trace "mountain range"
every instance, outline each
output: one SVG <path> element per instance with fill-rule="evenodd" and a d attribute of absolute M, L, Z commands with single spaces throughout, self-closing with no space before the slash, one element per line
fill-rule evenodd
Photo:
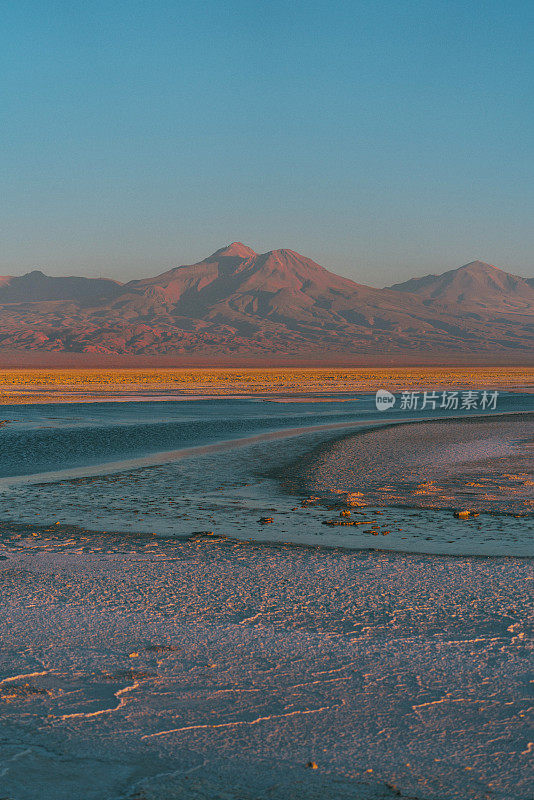
<path fill-rule="evenodd" d="M 0 350 L 62 351 L 84 353 L 156 355 L 169 354 L 240 354 L 258 356 L 341 353 L 348 354 L 483 353 L 534 354 L 534 279 L 520 278 L 479 260 L 447 272 L 414 279 L 379 290 L 334 274 L 301 254 L 285 248 L 259 254 L 237 241 L 195 264 L 175 267 L 157 276 L 123 283 L 101 278 L 50 277 L 37 270 L 19 277 L 0 277 Z"/>

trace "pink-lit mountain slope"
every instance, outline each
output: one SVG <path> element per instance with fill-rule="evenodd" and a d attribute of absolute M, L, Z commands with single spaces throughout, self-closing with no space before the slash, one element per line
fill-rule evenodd
<path fill-rule="evenodd" d="M 34 273 L 0 283 L 0 349 L 10 349 L 137 354 L 193 354 L 273 356 L 282 354 L 373 353 L 387 354 L 456 352 L 461 353 L 512 352 L 525 353 L 534 347 L 532 315 L 534 289 L 526 281 L 478 261 L 440 276 L 429 276 L 382 290 L 362 285 L 332 273 L 293 250 L 283 249 L 259 254 L 237 241 L 195 264 L 176 267 L 156 276 L 123 284 L 85 279 L 87 284 L 72 283 L 84 279 L 36 277 Z M 33 288 L 22 297 L 13 290 L 25 281 Z"/>
<path fill-rule="evenodd" d="M 416 278 L 389 288 L 401 292 L 408 292 L 416 295 L 428 304 L 468 308 L 479 311 L 497 312 L 534 310 L 534 286 L 527 280 L 504 271 L 482 261 L 474 261 L 457 269 L 446 272 L 441 275 L 431 275 L 421 278 Z"/>

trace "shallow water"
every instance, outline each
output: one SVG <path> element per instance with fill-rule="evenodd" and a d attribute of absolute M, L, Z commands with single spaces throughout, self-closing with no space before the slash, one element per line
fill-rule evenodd
<path fill-rule="evenodd" d="M 29 474 L 91 465 L 145 456 L 166 451 L 205 445 L 283 429 L 329 424 L 353 423 L 374 420 L 385 423 L 392 417 L 402 419 L 449 416 L 451 411 L 415 411 L 377 412 L 373 394 L 360 394 L 344 401 L 316 402 L 280 402 L 264 400 L 213 399 L 173 402 L 133 402 L 50 404 L 18 406 L 2 405 L 2 416 L 8 423 L 0 429 L 0 477 Z M 497 411 L 504 412 L 532 410 L 534 406 L 533 395 L 500 392 Z M 457 412 L 463 417 L 472 412 Z"/>
<path fill-rule="evenodd" d="M 480 451 L 489 440 L 491 456 L 516 448 L 514 431 L 524 424 L 524 414 L 459 423 L 443 422 L 396 426 L 364 431 L 393 417 L 377 414 L 372 398 L 364 395 L 350 402 L 324 404 L 221 400 L 155 404 L 139 403 L 17 408 L 18 417 L 0 432 L 2 444 L 0 455 L 0 521 L 101 531 L 185 537 L 203 530 L 238 539 L 434 553 L 525 555 L 531 553 L 532 519 L 484 515 L 471 521 L 454 520 L 450 508 L 467 501 L 464 495 L 448 496 L 428 481 L 421 489 L 422 476 L 396 491 L 370 492 L 366 511 L 353 513 L 351 520 L 362 524 L 342 527 L 323 524 L 337 515 L 320 504 L 300 502 L 311 494 L 335 497 L 360 487 L 363 467 L 357 469 L 358 485 L 348 467 L 363 464 L 366 480 L 378 486 L 398 475 L 406 436 L 419 437 L 418 458 L 433 467 L 437 449 L 442 448 L 441 466 L 452 469 L 459 449 L 464 462 L 470 451 L 463 435 L 446 434 L 468 424 Z M 503 490 L 499 506 L 486 509 L 525 513 L 529 509 L 517 492 Z M 531 397 L 510 396 L 506 402 L 515 410 L 532 402 Z M 430 507 L 415 513 L 398 505 Z M 273 524 L 260 524 L 261 517 L 273 517 Z M 233 413 L 237 417 L 230 431 L 227 423 Z M 113 430 L 115 438 L 106 446 L 108 432 Z M 356 437 L 345 437 L 351 430 L 360 431 Z M 516 491 L 520 482 L 507 482 Z M 322 477 L 331 479 L 327 488 Z M 292 490 L 288 492 L 288 471 Z"/>

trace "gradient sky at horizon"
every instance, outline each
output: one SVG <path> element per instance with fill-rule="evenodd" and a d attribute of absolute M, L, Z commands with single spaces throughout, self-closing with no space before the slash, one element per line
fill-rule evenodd
<path fill-rule="evenodd" d="M 455 0 L 350 2 L 315 0 L 259 3 L 250 0 L 175 2 L 21 0 L 1 4 L 0 53 L 2 95 L 0 140 L 2 240 L 0 274 L 22 274 L 37 266 L 50 274 L 108 275 L 122 280 L 160 272 L 174 265 L 197 261 L 231 240 L 241 240 L 260 252 L 285 246 L 299 251 L 338 273 L 376 286 L 454 267 L 478 258 L 525 276 L 534 276 L 534 203 L 533 58 L 534 6 L 531 2 L 459 2 Z"/>

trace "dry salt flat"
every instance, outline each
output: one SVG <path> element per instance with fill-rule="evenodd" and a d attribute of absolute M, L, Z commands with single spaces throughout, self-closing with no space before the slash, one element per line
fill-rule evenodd
<path fill-rule="evenodd" d="M 526 559 L 441 557 L 246 543 L 200 536 L 187 542 L 139 537 L 104 537 L 88 532 L 69 539 L 60 533 L 4 528 L 0 572 L 2 585 L 0 715 L 1 796 L 18 800 L 164 800 L 172 798 L 395 798 L 522 799 L 532 798 L 533 786 L 529 781 L 529 667 L 527 631 L 531 570 Z M 319 769 L 305 767 L 312 760 Z"/>

